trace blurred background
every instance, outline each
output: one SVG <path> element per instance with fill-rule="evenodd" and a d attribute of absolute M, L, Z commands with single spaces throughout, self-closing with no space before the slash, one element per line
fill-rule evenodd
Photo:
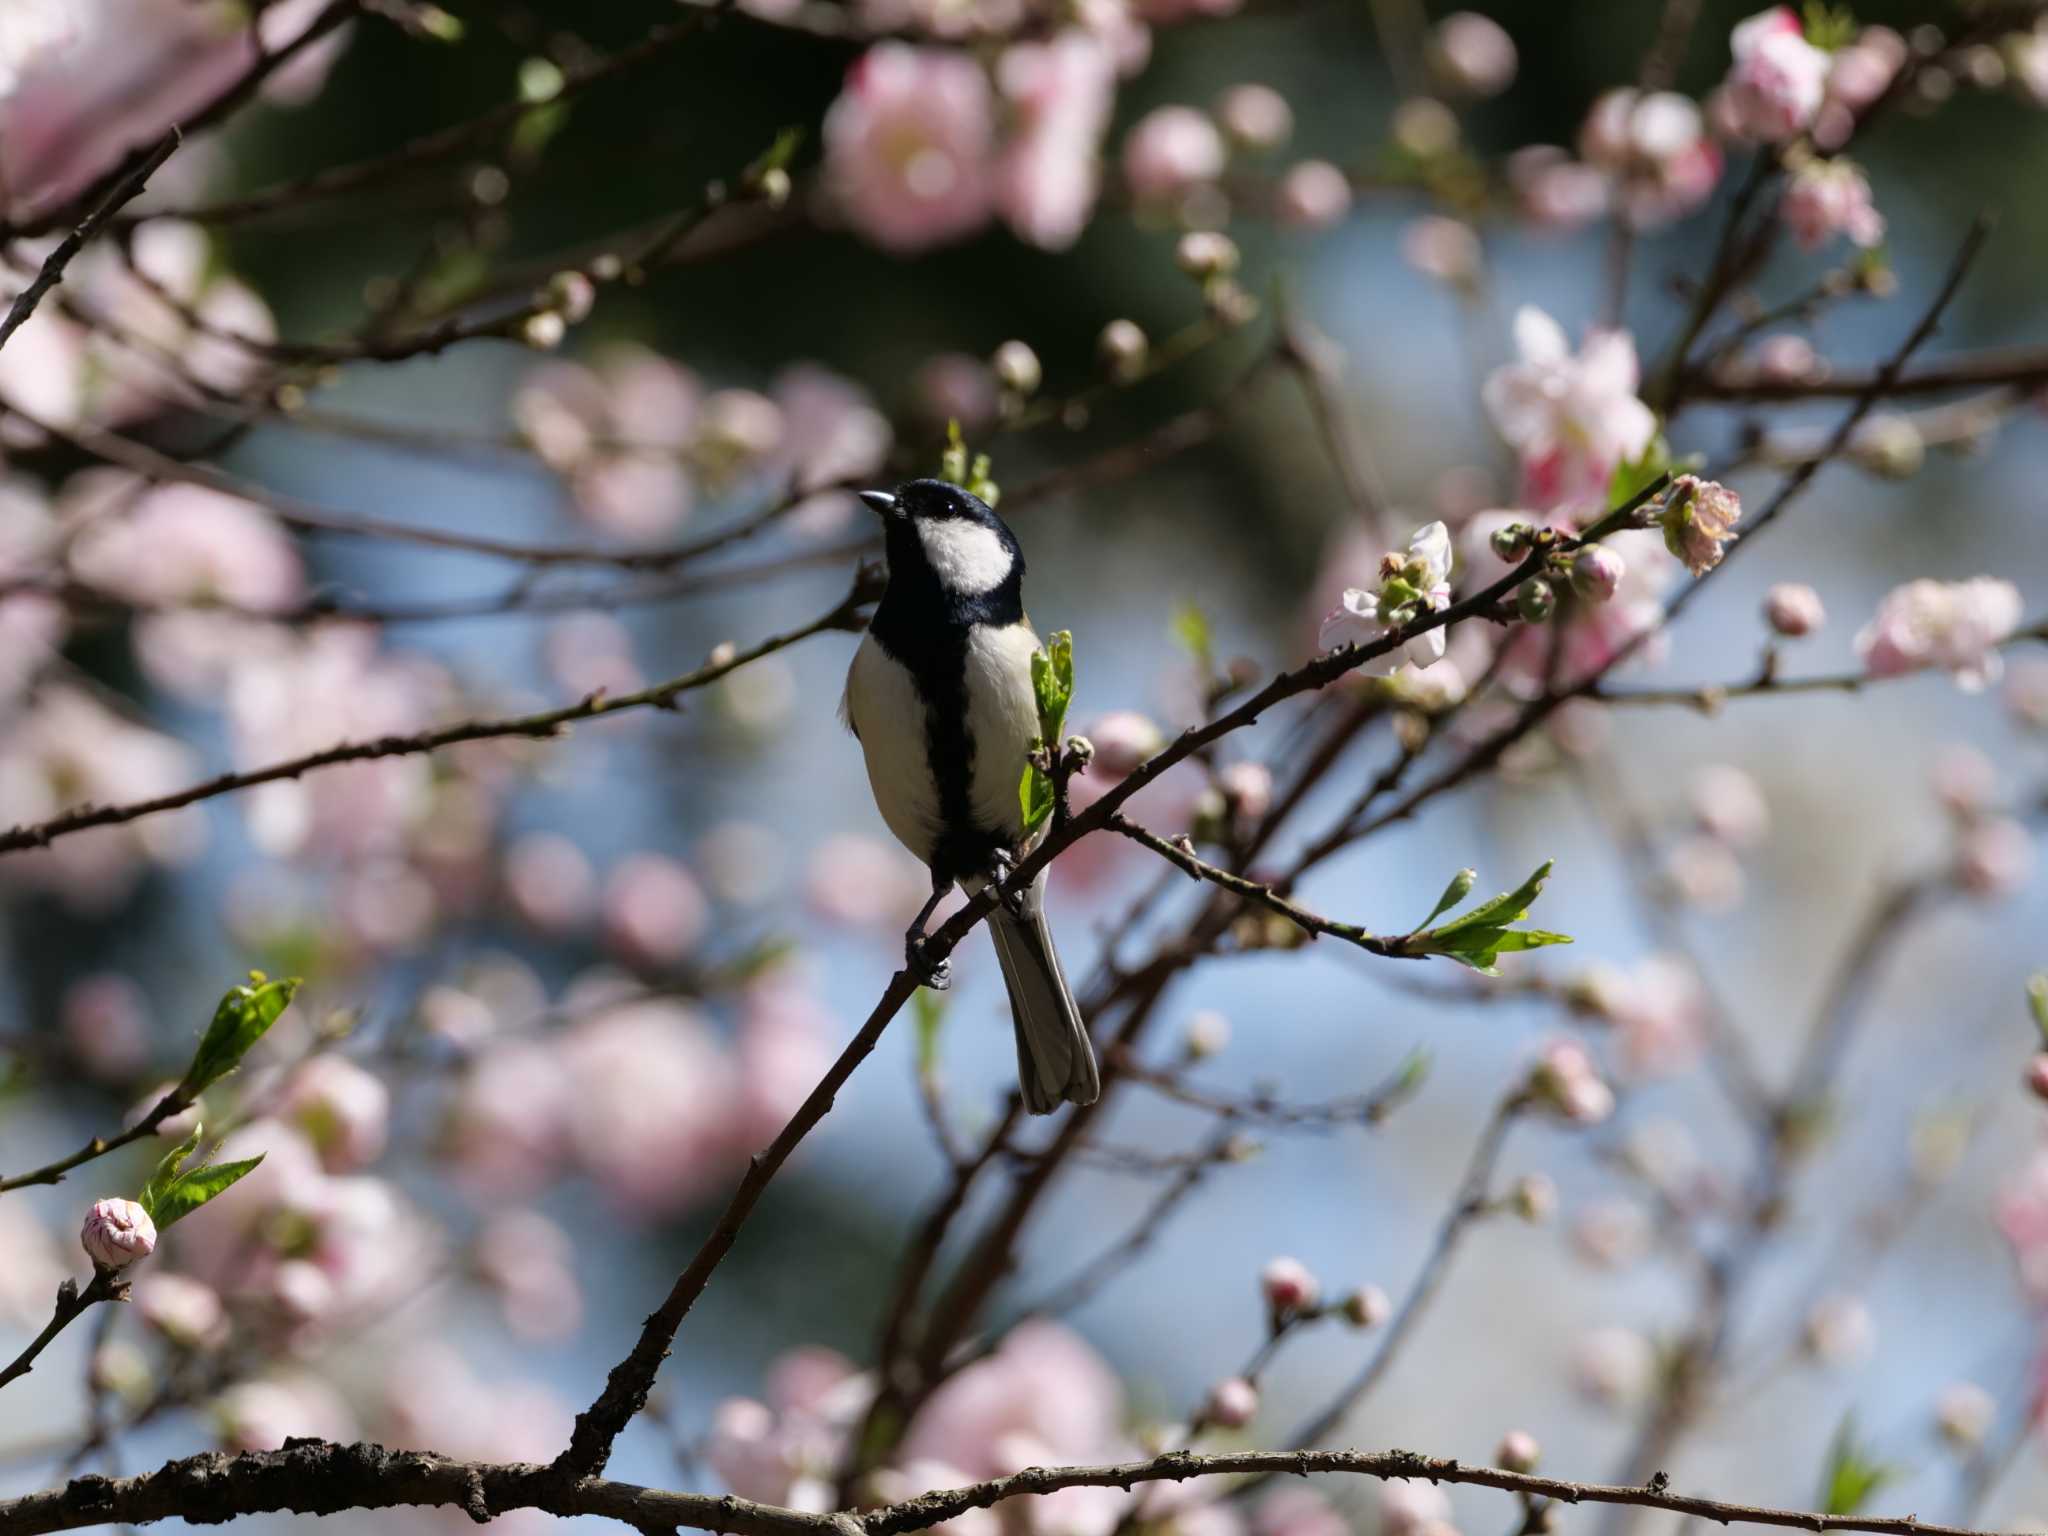
<path fill-rule="evenodd" d="M 832 212 L 821 125 L 869 44 L 795 10 L 726 13 L 597 88 L 553 99 L 562 79 L 687 13 L 620 0 L 365 14 L 305 52 L 286 83 L 175 158 L 138 209 L 204 207 L 386 153 L 525 93 L 517 131 L 336 195 L 226 219 L 140 223 L 131 245 L 219 327 L 335 346 L 219 363 L 204 328 L 153 327 L 134 272 L 107 253 L 0 354 L 10 418 L 0 575 L 61 567 L 132 604 L 55 597 L 11 633 L 0 823 L 35 822 L 74 800 L 121 801 L 342 741 L 633 690 L 817 617 L 844 595 L 870 530 L 833 489 L 685 573 L 545 569 L 376 538 L 320 537 L 112 480 L 78 429 L 95 421 L 295 506 L 538 545 L 667 546 L 741 523 L 797 486 L 935 472 L 949 416 L 1011 494 L 1035 623 L 1076 637 L 1075 729 L 1119 742 L 1179 729 L 1203 709 L 1188 615 L 1260 676 L 1306 658 L 1329 600 L 1423 522 L 1518 505 L 1515 465 L 1478 401 L 1526 304 L 1580 335 L 1609 302 L 1612 223 L 1533 214 L 1501 167 L 1529 144 L 1576 145 L 1594 99 L 1636 79 L 1664 15 L 1644 0 L 1486 5 L 1519 54 L 1511 87 L 1456 104 L 1457 175 L 1418 172 L 1403 130 L 1442 7 L 1291 0 L 1151 19 L 1148 59 L 1118 81 L 1102 205 L 1069 249 L 1042 250 L 997 225 L 906 253 Z M 1398 933 L 1467 865 L 1485 895 L 1557 861 L 1533 919 L 1575 937 L 1492 982 L 1319 946 L 1210 961 L 1175 983 L 1148 1054 L 1215 1093 L 1310 1101 L 1367 1090 L 1421 1055 L 1427 1074 L 1383 1124 L 1303 1131 L 1247 1122 L 1254 1154 L 1216 1166 L 1144 1251 L 1065 1320 L 1121 1381 L 1123 1429 L 1184 1419 L 1263 1337 L 1260 1267 L 1293 1254 L 1327 1289 L 1409 1295 L 1487 1117 L 1558 1030 L 1584 1031 L 1618 1074 L 1619 1111 L 1593 1130 L 1518 1120 L 1488 1188 L 1554 1180 L 1553 1219 L 1480 1218 L 1386 1378 L 1326 1441 L 1486 1460 L 1508 1429 L 1534 1432 L 1559 1476 L 1618 1476 L 1658 1393 L 1658 1351 L 1700 1319 L 1698 1268 L 1648 1184 L 1704 1192 L 1689 1228 L 1719 1243 L 1716 1204 L 1752 1176 L 1755 1138 L 1685 1039 L 1652 1071 L 1559 997 L 1573 985 L 1681 993 L 1654 1027 L 1695 1035 L 1702 978 L 1771 1082 L 1782 1081 L 1875 906 L 1923 876 L 1931 893 L 1853 962 L 1858 1025 L 1819 1141 L 1738 1294 L 1712 1405 L 1663 1467 L 1683 1489 L 1810 1508 L 1845 1414 L 1899 1479 L 1872 1503 L 1944 1518 L 1992 1483 L 1978 1522 L 2009 1529 L 2048 1511 L 2048 1466 L 2033 1443 L 2039 1322 L 2021 1228 L 2043 1110 L 2020 1086 L 2035 1038 L 2023 985 L 2048 954 L 2048 894 L 2015 853 L 1972 893 L 1946 882 L 1978 819 L 2041 802 L 2040 680 L 2015 654 L 2009 690 L 1967 693 L 1938 671 L 1864 690 L 1603 711 L 1319 868 L 1301 894 L 1318 911 Z M 0 1170 L 46 1162 L 174 1078 L 220 992 L 251 966 L 306 977 L 305 991 L 212 1120 L 253 1144 L 295 1121 L 301 1160 L 273 1149 L 263 1226 L 210 1211 L 151 1260 L 227 1294 L 234 1338 L 196 1348 L 138 1305 L 80 1323 L 0 1399 L 0 1477 L 10 1492 L 47 1484 L 94 1426 L 149 1412 L 89 1465 L 133 1471 L 205 1445 L 341 1432 L 510 1457 L 548 1456 L 707 1228 L 748 1151 L 764 1144 L 882 992 L 923 873 L 887 839 L 835 707 L 855 636 L 825 632 L 660 712 L 307 777 L 0 861 L 0 1025 L 10 1057 Z M 781 1177 L 693 1316 L 612 1475 L 665 1486 L 719 1486 L 701 1454 L 725 1398 L 762 1396 L 770 1363 L 800 1344 L 870 1362 L 896 1256 L 947 1173 L 920 1109 L 916 1030 L 906 1015 Z M 1836 466 L 1676 624 L 1662 663 L 1621 674 L 1629 686 L 1737 682 L 1756 667 L 1766 587 L 1810 583 L 1831 621 L 1783 654 L 1788 675 L 1857 671 L 1854 634 L 1899 582 L 1993 574 L 2048 592 L 2042 412 L 2027 405 L 1887 476 L 1874 452 Z M 1844 372 L 1886 357 L 1917 320 L 1979 214 L 1995 232 L 1923 357 L 2048 340 L 2048 124 L 2013 54 L 1996 49 L 1858 135 L 1894 279 L 1783 326 Z M 586 318 L 389 362 L 347 356 L 380 308 L 526 289 L 735 177 L 793 127 L 790 203 L 710 222 L 641 282 L 604 283 Z M 1004 1322 L 1118 1242 L 1216 1123 L 1197 1108 L 1134 1090 L 1032 1223 L 990 1323 Z M 77 49 L 0 104 L 0 165 L 18 192 L 31 141 L 75 144 L 120 81 L 197 68 L 181 0 L 108 0 Z M 1116 167 L 1132 124 L 1251 82 L 1292 107 L 1286 145 L 1234 149 L 1224 197 L 1163 216 Z M 0 1327 L 8 1354 L 40 1326 L 85 1202 L 141 1183 L 146 1146 L 0 1201 Z M 1001 986 L 978 935 L 960 951 L 936 1046 L 946 1112 L 971 1141 L 993 1124 L 1014 1078 Z M 1648 367 L 1675 337 L 1751 151 L 1693 209 L 1639 231 L 1623 309 Z M 1094 974 L 1107 926 L 1160 877 L 1149 854 L 1093 839 L 1055 869 L 1055 927 L 1074 976 Z M 1665 433 L 1758 504 L 1778 478 L 1749 452 L 1758 435 L 1825 431 L 1844 405 L 1690 406 Z M 1279 1444 L 1371 1358 L 1378 1338 L 1334 1323 L 1277 1355 L 1243 1445 Z M 1337 406 L 1384 512 L 1360 512 L 1291 371 L 1252 368 L 1285 318 L 1342 352 Z M 1174 256 L 1182 226 L 1224 221 L 1258 314 L 1219 324 Z M 1698 99 L 1721 81 L 1744 6 L 1704 3 L 1670 85 Z M 1333 220 L 1273 216 L 1288 167 L 1308 157 L 1351 171 L 1357 198 Z M 1318 789 L 1299 826 L 1335 816 L 1397 750 L 1384 724 Z M 1748 285 L 1768 308 L 1856 258 L 1783 246 Z M 1138 801 L 1162 832 L 1214 813 L 1216 787 L 1193 766 Z M 1051 407 L 1006 410 L 988 359 L 1013 338 L 1033 349 Z M 1105 386 L 1098 337 L 1125 318 L 1169 361 Z M 1964 31 L 1968 7 L 1867 3 L 1856 24 Z M 1768 815 L 1703 845 L 1727 786 L 1720 764 L 1754 781 Z M 1288 766 L 1294 710 L 1233 741 L 1222 762 Z M 178 604 L 153 575 L 191 569 L 268 622 Z M 124 499 L 158 546 L 75 534 L 95 498 Z M 122 414 L 57 398 L 75 374 L 80 400 L 132 374 L 150 405 Z M 152 334 L 149 347 L 81 341 L 94 303 Z M 1133 955 L 1201 898 L 1181 882 L 1125 944 Z M 1457 1490 L 1450 1517 L 1467 1530 L 1510 1517 L 1493 1492 Z M 1395 1528 L 1370 1487 L 1333 1486 L 1347 1522 Z M 1955 1429 L 1959 1382 L 1987 1394 L 1983 1449 Z M 1456 217 L 1480 244 L 1431 257 L 1425 216 Z M 1190 447 L 1167 453 L 1155 431 L 1223 400 Z M 971 30 L 922 45 L 992 58 Z"/>

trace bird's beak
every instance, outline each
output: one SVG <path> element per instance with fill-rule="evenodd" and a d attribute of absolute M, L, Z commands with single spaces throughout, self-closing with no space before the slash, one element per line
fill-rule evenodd
<path fill-rule="evenodd" d="M 895 496 L 887 492 L 870 490 L 859 492 L 859 499 L 875 512 L 885 517 L 894 516 L 897 510 L 897 501 Z"/>

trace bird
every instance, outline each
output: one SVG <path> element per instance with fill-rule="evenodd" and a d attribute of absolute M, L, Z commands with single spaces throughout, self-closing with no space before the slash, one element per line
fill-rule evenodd
<path fill-rule="evenodd" d="M 950 481 L 918 478 L 889 491 L 862 491 L 859 498 L 884 522 L 887 584 L 849 668 L 841 715 L 862 748 L 873 798 L 889 831 L 931 871 L 931 895 L 905 933 L 906 963 L 928 985 L 946 986 L 950 968 L 925 956 L 925 926 L 940 901 L 957 884 L 970 896 L 1005 877 L 1034 841 L 1024 823 L 1019 789 L 1039 728 L 1031 662 L 1040 645 L 1021 603 L 1025 558 L 1013 533 L 984 500 Z M 1092 1104 L 1101 1091 L 1095 1054 L 1057 954 L 1045 910 L 1046 873 L 1042 869 L 1028 887 L 993 907 L 988 922 L 1013 1014 L 1022 1101 L 1031 1114 L 1050 1114 L 1064 1102 Z"/>

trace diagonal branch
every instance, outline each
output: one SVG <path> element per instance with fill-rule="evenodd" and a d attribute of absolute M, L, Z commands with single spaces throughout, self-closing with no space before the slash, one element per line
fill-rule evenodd
<path fill-rule="evenodd" d="M 105 199 L 49 254 L 36 274 L 13 301 L 4 319 L 0 319 L 0 348 L 29 319 L 48 292 L 61 281 L 67 266 L 116 211 L 140 194 L 154 174 L 182 144 L 182 135 L 175 125 L 166 132 L 131 174 L 122 179 Z"/>

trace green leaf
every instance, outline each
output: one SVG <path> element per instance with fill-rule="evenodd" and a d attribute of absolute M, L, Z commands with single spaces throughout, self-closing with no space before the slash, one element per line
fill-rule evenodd
<path fill-rule="evenodd" d="M 2027 996 L 2030 1011 L 2043 1040 L 2044 1046 L 2048 1046 L 2048 971 L 2031 976 L 2027 984 Z"/>
<path fill-rule="evenodd" d="M 153 1204 L 145 1202 L 155 1226 L 161 1231 L 215 1198 L 263 1162 L 263 1153 L 252 1158 L 208 1165 L 178 1174 L 157 1194 Z"/>
<path fill-rule="evenodd" d="M 1174 612 L 1170 627 L 1173 637 L 1195 660 L 1205 672 L 1212 671 L 1213 644 L 1211 627 L 1204 611 L 1191 600 L 1179 605 Z"/>
<path fill-rule="evenodd" d="M 1574 942 L 1568 935 L 1545 930 L 1514 928 L 1527 914 L 1551 872 L 1555 861 L 1545 861 L 1519 887 L 1483 902 L 1445 924 L 1413 933 L 1405 942 L 1414 953 L 1442 955 L 1486 975 L 1499 975 L 1496 963 L 1499 954 Z M 1463 871 L 1452 882 L 1432 919 L 1470 890 L 1470 871 Z"/>
<path fill-rule="evenodd" d="M 1033 652 L 1030 665 L 1040 736 L 1033 749 L 1046 748 L 1055 753 L 1063 749 L 1065 719 L 1074 690 L 1072 633 L 1064 630 L 1051 634 L 1044 648 Z M 1055 796 L 1052 780 L 1033 763 L 1027 763 L 1019 787 L 1020 805 L 1027 833 L 1034 830 L 1053 812 Z"/>
<path fill-rule="evenodd" d="M 913 995 L 912 1001 L 916 1036 L 916 1060 L 919 1077 L 927 1077 L 935 1073 L 938 1067 L 940 1035 L 947 1011 L 946 1002 L 942 995 L 928 988 L 920 987 Z"/>
<path fill-rule="evenodd" d="M 195 1098 L 207 1087 L 234 1070 L 288 1006 L 301 983 L 296 977 L 270 981 L 260 972 L 251 972 L 251 983 L 230 989 L 219 1005 L 178 1088 L 186 1098 Z"/>
<path fill-rule="evenodd" d="M 1669 444 L 1659 431 L 1651 439 L 1638 458 L 1618 464 L 1610 480 L 1608 502 L 1609 508 L 1617 508 L 1626 504 L 1643 490 L 1672 469 L 1672 459 Z"/>
<path fill-rule="evenodd" d="M 1448 934 L 1475 927 L 1505 926 L 1524 917 L 1545 883 L 1554 866 L 1554 860 L 1547 860 L 1517 888 L 1482 903 L 1435 931 L 1439 934 Z"/>
<path fill-rule="evenodd" d="M 1418 927 L 1426 928 L 1440 916 L 1466 898 L 1476 881 L 1476 869 L 1466 868 L 1457 872 L 1447 885 L 1434 907 Z"/>
<path fill-rule="evenodd" d="M 157 1209 L 167 1191 L 176 1181 L 183 1163 L 197 1150 L 204 1127 L 196 1123 L 190 1136 L 163 1157 L 140 1193 L 138 1201 L 151 1216 L 153 1221 L 157 1221 Z"/>
<path fill-rule="evenodd" d="M 1858 1439 L 1852 1414 L 1843 1420 L 1830 1447 L 1822 1481 L 1821 1500 L 1824 1512 L 1831 1515 L 1848 1516 L 1857 1513 L 1878 1490 L 1899 1480 L 1904 1474 L 1904 1468 L 1878 1461 Z"/>

